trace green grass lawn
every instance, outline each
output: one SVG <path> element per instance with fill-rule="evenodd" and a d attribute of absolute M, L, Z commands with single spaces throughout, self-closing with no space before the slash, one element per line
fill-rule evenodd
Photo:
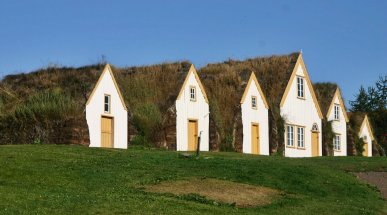
<path fill-rule="evenodd" d="M 110 214 L 184 214 L 231 214 L 235 213 L 252 214 L 378 214 L 387 213 L 386 201 L 382 199 L 377 189 L 358 180 L 350 173 L 358 171 L 387 171 L 387 157 L 366 158 L 356 157 L 330 157 L 295 159 L 278 157 L 254 156 L 235 153 L 203 153 L 200 159 L 188 158 L 180 158 L 176 152 L 136 148 L 125 150 L 89 148 L 78 146 L 36 145 L 20 145 L 18 146 L 0 146 L 0 214 L 81 214 L 85 213 Z M 281 191 L 284 195 L 269 205 L 252 208 L 240 208 L 224 204 L 213 204 L 209 201 L 166 194 L 148 193 L 141 189 L 142 185 L 154 184 L 161 181 L 182 179 L 188 177 L 202 177 L 222 179 L 253 185 L 263 186 Z"/>

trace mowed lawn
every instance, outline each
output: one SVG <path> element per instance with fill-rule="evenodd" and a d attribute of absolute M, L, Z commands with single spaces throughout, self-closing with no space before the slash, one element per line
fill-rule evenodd
<path fill-rule="evenodd" d="M 387 157 L 366 158 L 356 157 L 330 157 L 295 159 L 275 157 L 245 155 L 238 153 L 203 153 L 199 159 L 191 158 L 183 158 L 176 152 L 131 147 L 127 150 L 88 148 L 80 146 L 36 145 L 20 145 L 18 146 L 0 146 L 0 214 L 146 214 L 232 214 L 236 213 L 251 214 L 378 214 L 387 213 L 386 204 L 375 187 L 366 184 L 358 180 L 351 172 L 364 171 L 387 171 Z M 171 180 L 183 180 L 190 177 L 197 178 L 212 178 L 271 188 L 282 192 L 281 196 L 268 205 L 251 208 L 241 208 L 228 204 L 216 204 L 212 201 L 205 201 L 201 198 L 168 194 L 147 192 L 141 187 Z"/>

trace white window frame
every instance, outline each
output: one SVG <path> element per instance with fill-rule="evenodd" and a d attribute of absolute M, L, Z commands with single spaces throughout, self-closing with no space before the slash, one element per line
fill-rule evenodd
<path fill-rule="evenodd" d="M 340 120 L 339 111 L 340 113 L 340 108 L 339 104 L 334 104 L 334 120 Z"/>
<path fill-rule="evenodd" d="M 111 111 L 111 95 L 107 94 L 104 94 L 104 101 L 103 99 L 104 105 L 104 113 L 110 113 Z M 108 100 L 106 103 L 106 98 L 108 98 Z M 106 110 L 106 106 L 108 109 L 109 110 Z"/>
<path fill-rule="evenodd" d="M 303 99 L 305 99 L 305 82 L 304 77 L 301 76 L 297 76 L 297 97 Z"/>
<path fill-rule="evenodd" d="M 251 96 L 251 105 L 252 109 L 257 109 L 257 96 Z"/>
<path fill-rule="evenodd" d="M 298 126 L 297 129 L 297 148 L 301 148 L 304 149 L 305 147 L 305 128 L 303 127 Z"/>
<path fill-rule="evenodd" d="M 334 151 L 341 151 L 341 135 L 337 134 L 336 134 L 333 140 L 333 145 Z"/>
<path fill-rule="evenodd" d="M 190 86 L 189 90 L 190 100 L 191 101 L 195 102 L 196 100 L 197 94 L 196 87 L 194 86 Z"/>
<path fill-rule="evenodd" d="M 290 125 L 286 125 L 286 146 L 289 147 L 294 147 L 294 127 L 296 126 Z"/>

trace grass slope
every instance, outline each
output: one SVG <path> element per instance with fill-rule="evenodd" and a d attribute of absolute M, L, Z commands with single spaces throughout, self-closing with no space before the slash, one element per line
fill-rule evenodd
<path fill-rule="evenodd" d="M 357 171 L 387 171 L 387 159 L 383 157 L 366 158 L 356 157 L 327 157 L 303 159 L 293 159 L 278 157 L 253 156 L 234 153 L 204 153 L 200 159 L 192 159 L 180 158 L 176 152 L 163 151 L 150 149 L 131 148 L 127 150 L 87 148 L 79 146 L 33 145 L 0 146 L 0 214 L 75 214 L 88 213 L 111 214 L 123 213 L 146 214 L 200 214 L 204 213 L 221 214 L 243 213 L 248 214 L 373 214 L 386 213 L 386 203 L 375 188 L 358 181 L 350 172 Z M 161 181 L 181 179 L 188 177 L 210 177 L 272 188 L 287 193 L 284 197 L 269 205 L 253 208 L 238 208 L 228 205 L 216 205 L 195 199 L 163 194 L 146 193 L 140 186 L 157 183 Z"/>

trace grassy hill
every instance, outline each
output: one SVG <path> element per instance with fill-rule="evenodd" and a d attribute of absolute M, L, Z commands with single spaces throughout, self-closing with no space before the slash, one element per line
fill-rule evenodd
<path fill-rule="evenodd" d="M 132 147 L 126 150 L 88 148 L 80 146 L 41 145 L 9 145 L 0 147 L 0 214 L 75 214 L 88 213 L 111 214 L 123 213 L 144 214 L 231 214 L 235 213 L 252 214 L 374 214 L 387 213 L 386 203 L 375 188 L 357 180 L 350 172 L 363 171 L 387 171 L 387 159 L 383 157 L 364 158 L 360 157 L 330 157 L 295 159 L 272 156 L 270 157 L 245 155 L 237 153 L 205 153 L 198 159 L 181 157 L 178 153 L 137 147 Z M 172 182 L 189 178 L 210 178 L 270 188 L 282 194 L 268 205 L 249 208 L 240 208 L 233 205 L 217 203 L 200 195 L 177 195 L 148 192 L 142 187 L 150 185 L 156 185 L 162 182 Z"/>

